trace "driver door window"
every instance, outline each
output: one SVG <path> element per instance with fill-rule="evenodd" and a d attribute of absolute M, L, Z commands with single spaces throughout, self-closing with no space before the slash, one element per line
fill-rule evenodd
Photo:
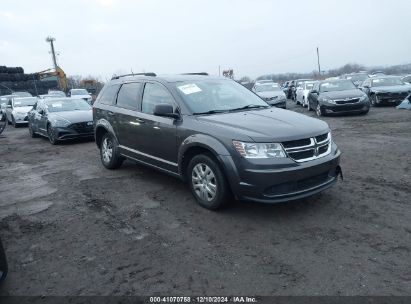
<path fill-rule="evenodd" d="M 155 106 L 159 104 L 169 104 L 173 106 L 173 109 L 175 109 L 174 99 L 170 93 L 164 87 L 159 84 L 153 83 L 146 83 L 143 96 L 142 103 L 142 112 L 148 114 L 153 114 Z"/>

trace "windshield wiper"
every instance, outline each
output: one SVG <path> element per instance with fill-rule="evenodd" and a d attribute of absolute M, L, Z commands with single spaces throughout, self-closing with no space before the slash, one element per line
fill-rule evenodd
<path fill-rule="evenodd" d="M 194 115 L 210 114 L 221 113 L 228 112 L 228 110 L 208 110 L 210 111 L 200 112 L 196 112 L 192 114 Z"/>
<path fill-rule="evenodd" d="M 268 104 L 267 106 L 263 105 L 250 104 L 239 108 L 230 109 L 230 111 L 235 111 L 247 109 L 264 108 L 269 108 Z"/>

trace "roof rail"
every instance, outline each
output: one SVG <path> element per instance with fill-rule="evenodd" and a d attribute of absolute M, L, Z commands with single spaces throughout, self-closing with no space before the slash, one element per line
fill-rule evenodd
<path fill-rule="evenodd" d="M 194 72 L 192 73 L 182 73 L 182 75 L 198 75 L 206 76 L 210 75 L 206 72 Z"/>
<path fill-rule="evenodd" d="M 154 73 L 152 72 L 148 72 L 146 73 L 136 73 L 120 75 L 112 77 L 111 80 L 118 79 L 122 77 L 135 76 L 141 75 L 146 76 L 151 76 L 153 77 L 158 76 Z"/>

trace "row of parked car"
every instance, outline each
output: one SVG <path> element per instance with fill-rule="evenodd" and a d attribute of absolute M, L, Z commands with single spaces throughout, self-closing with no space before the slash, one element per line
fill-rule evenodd
<path fill-rule="evenodd" d="M 64 92 L 55 90 L 51 90 L 46 94 L 33 97 L 30 93 L 26 92 L 13 92 L 12 94 L 0 96 L 0 106 L 1 112 L 5 114 L 7 122 L 15 127 L 21 125 L 25 125 L 29 124 L 29 112 L 38 101 L 42 101 L 60 99 L 64 99 L 85 100 L 90 106 L 92 103 L 92 96 L 84 89 L 71 89 L 66 96 Z"/>
<path fill-rule="evenodd" d="M 285 99 L 290 99 L 301 105 L 309 110 L 314 110 L 318 116 L 326 115 L 351 113 L 364 114 L 368 113 L 370 106 L 387 105 L 398 105 L 411 94 L 411 76 L 402 77 L 385 75 L 381 73 L 370 75 L 363 73 L 354 73 L 319 81 L 307 79 L 302 79 L 285 82 L 282 87 L 277 83 L 275 83 L 270 80 L 261 80 L 256 82 L 252 90 L 269 103 L 273 105 L 285 108 Z"/>

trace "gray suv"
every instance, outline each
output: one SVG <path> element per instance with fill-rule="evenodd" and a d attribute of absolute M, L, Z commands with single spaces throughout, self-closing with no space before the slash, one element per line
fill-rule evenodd
<path fill-rule="evenodd" d="M 93 118 L 96 143 L 99 149 L 102 163 L 108 169 L 118 168 L 126 158 L 151 167 L 185 180 L 199 204 L 208 209 L 219 209 L 233 197 L 240 200 L 273 203 L 298 199 L 315 194 L 333 185 L 341 173 L 340 152 L 332 139 L 330 129 L 325 122 L 286 110 L 271 107 L 259 97 L 233 80 L 201 75 L 156 76 L 153 72 L 141 75 L 126 75 L 113 78 L 102 90 L 93 106 Z"/>

